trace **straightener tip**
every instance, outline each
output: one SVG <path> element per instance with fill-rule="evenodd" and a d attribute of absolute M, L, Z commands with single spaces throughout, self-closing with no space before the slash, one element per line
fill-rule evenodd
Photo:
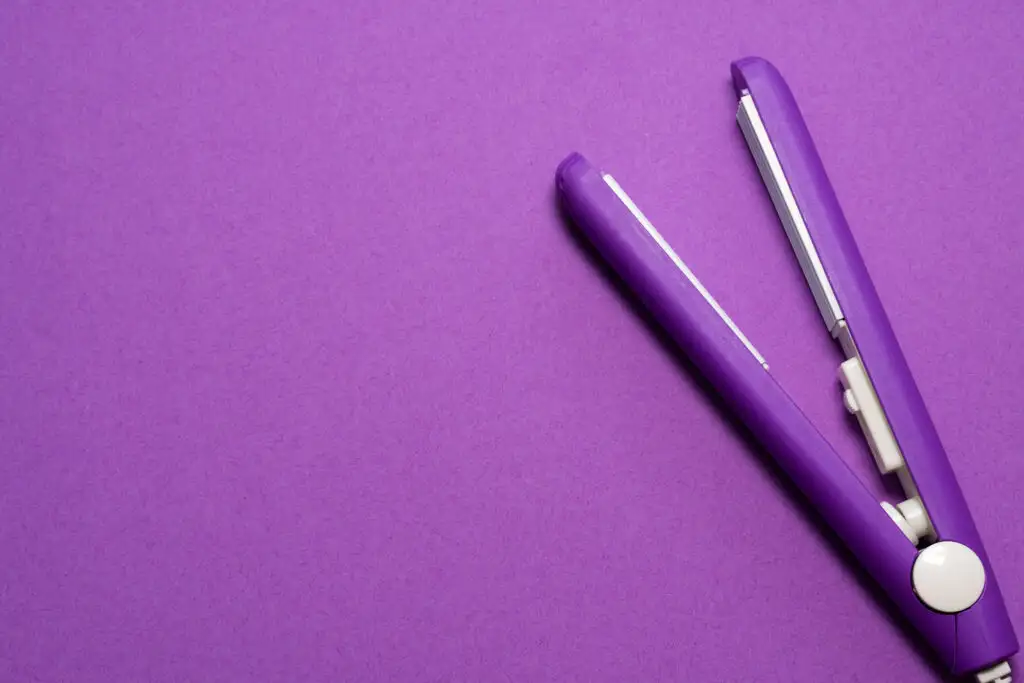
<path fill-rule="evenodd" d="M 749 90 L 748 82 L 751 78 L 755 78 L 764 73 L 771 74 L 776 78 L 782 79 L 779 72 L 769 60 L 756 56 L 748 56 L 732 62 L 730 70 L 735 92 L 739 97 L 744 90 Z"/>
<path fill-rule="evenodd" d="M 574 151 L 567 156 L 558 166 L 556 170 L 556 182 L 560 190 L 564 182 L 573 172 L 574 170 L 578 170 L 581 166 L 585 167 L 590 165 L 584 157 L 579 153 Z"/>

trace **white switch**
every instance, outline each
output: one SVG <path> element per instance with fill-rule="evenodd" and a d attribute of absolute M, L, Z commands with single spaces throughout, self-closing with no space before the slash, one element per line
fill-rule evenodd
<path fill-rule="evenodd" d="M 868 443 L 877 465 L 882 474 L 888 474 L 904 466 L 904 461 L 881 406 L 862 363 L 857 357 L 849 359 L 841 364 L 839 374 L 840 381 L 845 389 L 843 401 L 847 409 L 856 416 Z"/>

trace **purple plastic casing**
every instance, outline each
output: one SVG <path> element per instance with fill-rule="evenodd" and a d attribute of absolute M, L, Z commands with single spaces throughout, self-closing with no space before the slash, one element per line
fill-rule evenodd
<path fill-rule="evenodd" d="M 750 59 L 735 63 L 733 70 L 737 91 L 751 91 L 775 147 L 847 318 L 860 321 L 853 331 L 857 345 L 866 344 L 872 355 L 860 351 L 888 413 L 890 400 L 901 405 L 896 414 L 889 413 L 897 438 L 909 431 L 908 447 L 918 454 L 911 467 L 925 462 L 927 489 L 917 482 L 922 496 L 935 495 L 944 513 L 932 519 L 944 539 L 957 540 L 973 548 L 984 561 L 988 579 L 983 597 L 970 609 L 956 616 L 932 612 L 914 595 L 910 577 L 917 551 L 805 415 L 702 296 L 605 181 L 602 173 L 579 154 L 572 154 L 559 166 L 556 176 L 560 200 L 575 224 L 708 380 L 943 661 L 955 674 L 977 670 L 1008 658 L 1018 646 L 986 556 L 932 424 L 920 398 L 792 96 L 773 66 L 762 60 Z M 959 519 L 950 532 L 940 525 L 949 515 Z M 909 429 L 896 430 L 896 421 L 909 421 Z M 932 499 L 925 498 L 931 512 Z"/>
<path fill-rule="evenodd" d="M 982 597 L 971 608 L 957 615 L 957 643 L 953 651 L 939 653 L 956 673 L 977 670 L 1009 657 L 1018 650 L 1018 644 L 988 557 L 934 425 L 926 409 L 865 266 L 803 118 L 787 84 L 774 66 L 762 58 L 748 57 L 732 64 L 732 77 L 737 96 L 749 92 L 760 115 L 862 359 L 939 539 L 959 542 L 975 550 L 985 566 L 986 584 Z"/>

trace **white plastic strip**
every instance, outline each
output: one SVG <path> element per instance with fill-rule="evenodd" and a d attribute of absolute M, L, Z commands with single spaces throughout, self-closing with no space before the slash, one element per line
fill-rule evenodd
<path fill-rule="evenodd" d="M 827 328 L 834 336 L 837 322 L 843 318 L 842 312 L 775 151 L 751 95 L 745 91 L 741 97 L 737 112 L 737 120 L 778 213 Z"/>
<path fill-rule="evenodd" d="M 725 323 L 764 368 L 770 369 L 764 358 L 731 319 L 702 284 L 645 216 L 611 175 L 604 173 L 603 178 L 606 183 L 626 206 L 651 237 L 655 241 Z"/>

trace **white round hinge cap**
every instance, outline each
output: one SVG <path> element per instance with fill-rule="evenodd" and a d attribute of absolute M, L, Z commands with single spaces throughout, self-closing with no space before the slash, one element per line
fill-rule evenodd
<path fill-rule="evenodd" d="M 941 541 L 925 548 L 918 555 L 912 568 L 912 580 L 914 591 L 923 603 L 937 612 L 955 614 L 968 609 L 981 597 L 985 584 L 985 570 L 980 558 L 968 546 L 952 541 Z"/>

